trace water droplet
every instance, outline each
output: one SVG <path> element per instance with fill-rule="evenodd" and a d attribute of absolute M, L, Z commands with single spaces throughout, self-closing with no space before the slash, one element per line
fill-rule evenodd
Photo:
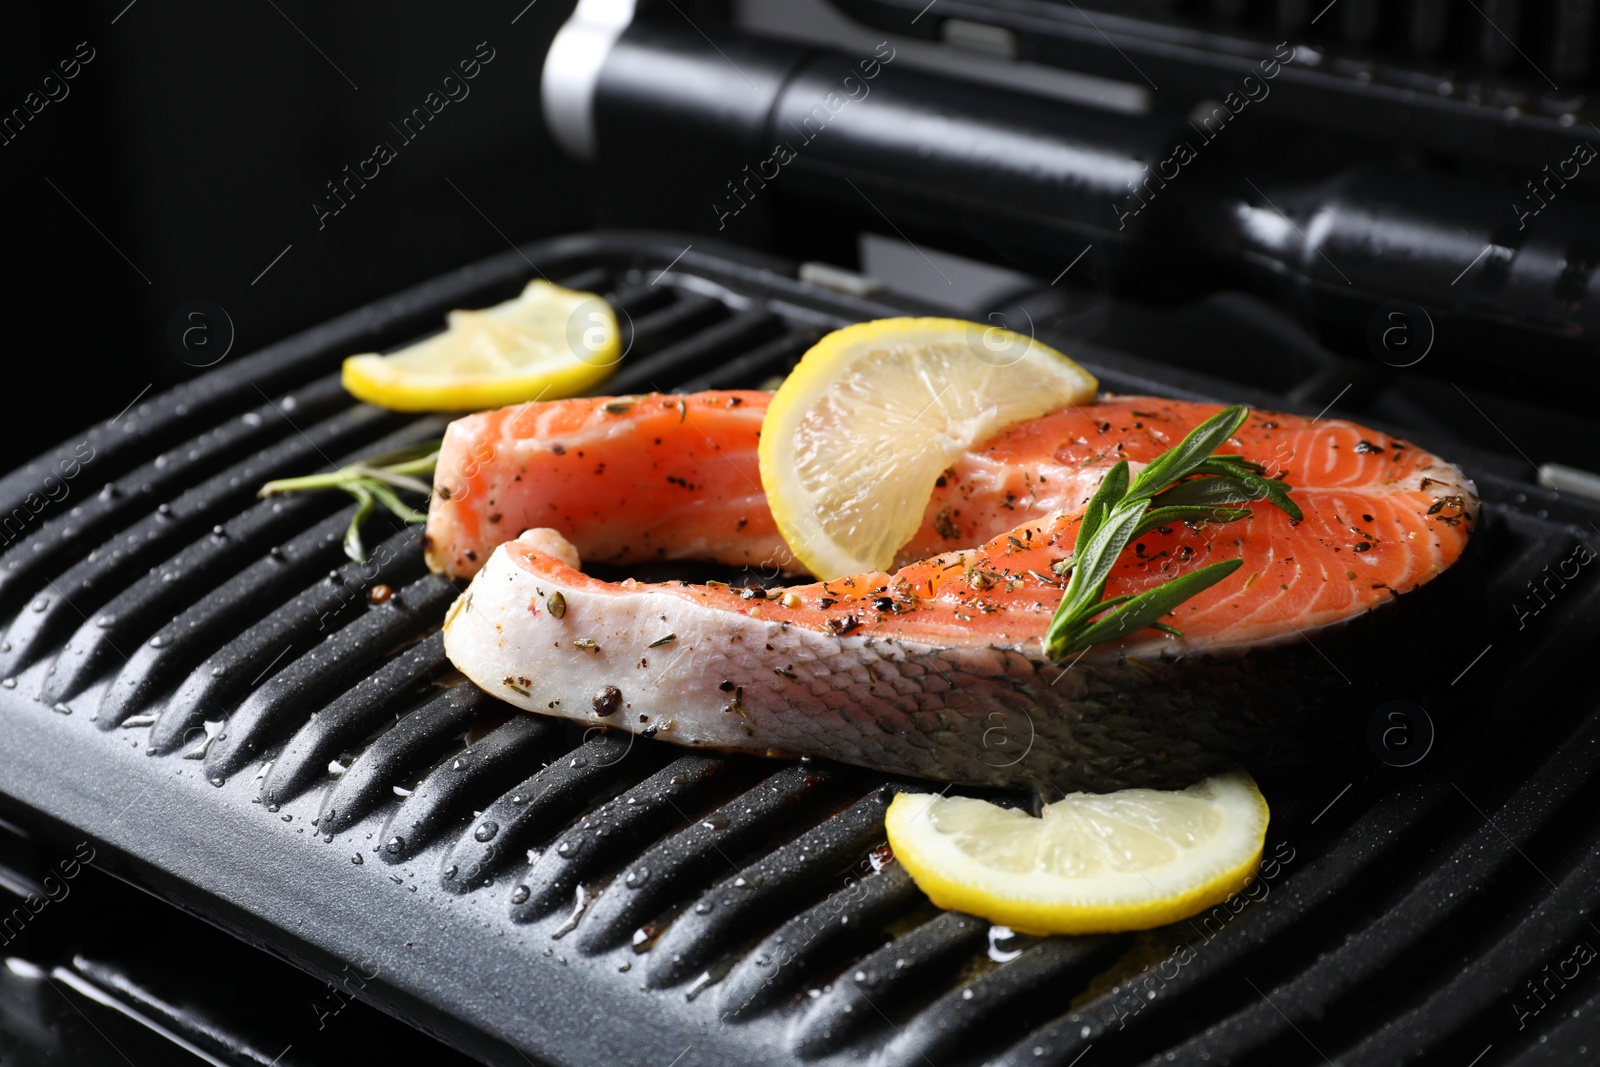
<path fill-rule="evenodd" d="M 493 821 L 485 821 L 478 826 L 474 833 L 474 839 L 479 842 L 487 842 L 493 839 L 498 832 L 499 828 L 498 824 Z"/>
<path fill-rule="evenodd" d="M 157 508 L 157 515 L 164 519 L 170 517 L 172 510 L 168 503 L 162 503 Z"/>
<path fill-rule="evenodd" d="M 644 884 L 649 880 L 651 873 L 647 867 L 637 867 L 630 871 L 625 878 L 625 885 L 631 889 L 635 889 Z"/>
<path fill-rule="evenodd" d="M 459 758 L 453 761 L 450 769 L 458 771 L 462 769 L 466 764 Z"/>
<path fill-rule="evenodd" d="M 519 885 L 515 887 L 510 899 L 513 905 L 520 905 L 526 902 L 531 896 L 531 890 L 529 886 L 525 885 Z"/>
<path fill-rule="evenodd" d="M 618 966 L 618 972 L 628 972 L 631 968 L 631 962 L 624 960 Z"/>
<path fill-rule="evenodd" d="M 706 899 L 697 903 L 694 909 L 695 913 L 702 915 L 709 914 L 714 908 L 714 901 Z"/>
<path fill-rule="evenodd" d="M 13 689 L 17 686 L 17 681 L 15 677 L 8 677 L 1 681 L 0 680 L 0 685 L 7 689 Z"/>
<path fill-rule="evenodd" d="M 289 814 L 284 814 L 280 816 L 282 821 L 286 823 L 292 822 L 293 816 Z"/>
<path fill-rule="evenodd" d="M 715 980 L 711 972 L 704 972 L 691 982 L 685 991 L 685 999 L 692 1001 L 708 986 Z"/>
<path fill-rule="evenodd" d="M 165 647 L 166 643 L 165 639 L 159 634 L 150 639 L 149 643 L 150 647 L 157 648 Z"/>
<path fill-rule="evenodd" d="M 443 873 L 444 880 L 454 880 L 459 873 L 459 869 L 457 865 L 450 865 Z"/>
<path fill-rule="evenodd" d="M 385 849 L 391 854 L 399 854 L 405 847 L 405 842 L 403 838 L 399 836 L 392 836 L 385 845 Z"/>
<path fill-rule="evenodd" d="M 701 825 L 709 830 L 720 830 L 726 828 L 729 824 L 729 820 L 725 815 L 715 814 L 702 821 Z"/>
<path fill-rule="evenodd" d="M 225 539 L 227 538 L 227 533 L 225 529 L 222 525 L 218 524 L 213 526 L 211 533 L 214 537 Z"/>
<path fill-rule="evenodd" d="M 558 856 L 565 859 L 570 858 L 578 852 L 581 848 L 582 842 L 582 838 L 573 838 L 563 840 L 558 844 L 556 849 Z"/>
<path fill-rule="evenodd" d="M 96 626 L 100 628 L 109 628 L 115 625 L 116 621 L 115 617 L 111 615 L 102 615 L 96 618 Z"/>
<path fill-rule="evenodd" d="M 351 863 L 358 866 L 364 864 L 364 858 L 359 852 L 351 855 Z"/>
<path fill-rule="evenodd" d="M 963 989 L 961 995 L 962 999 L 968 1001 L 972 1000 L 975 994 L 973 990 L 970 988 Z"/>
<path fill-rule="evenodd" d="M 50 606 L 50 600 L 46 597 L 39 597 L 32 603 L 31 607 L 34 612 L 43 612 Z"/>
<path fill-rule="evenodd" d="M 52 710 L 59 714 L 66 715 L 70 715 L 74 712 L 69 705 L 63 702 L 54 703 Z"/>
<path fill-rule="evenodd" d="M 226 783 L 226 779 L 222 777 L 214 777 L 209 780 L 211 785 L 217 788 L 223 787 Z"/>
<path fill-rule="evenodd" d="M 579 768 L 586 767 L 590 761 L 585 757 L 580 756 L 578 757 L 574 757 L 570 762 L 570 766 L 574 768 Z"/>

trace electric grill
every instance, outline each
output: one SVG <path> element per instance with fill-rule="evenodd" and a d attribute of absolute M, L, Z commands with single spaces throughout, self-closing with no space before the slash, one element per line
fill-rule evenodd
<path fill-rule="evenodd" d="M 1160 931 L 1092 938 L 1031 938 L 928 905 L 884 850 L 882 810 L 900 782 L 822 761 L 774 762 L 697 752 L 517 714 L 449 673 L 437 629 L 454 587 L 424 570 L 415 530 L 369 523 L 370 564 L 349 563 L 339 541 L 350 510 L 332 495 L 256 500 L 260 483 L 436 437 L 443 420 L 373 411 L 338 390 L 340 357 L 398 346 L 437 328 L 447 310 L 505 300 L 533 276 L 605 294 L 623 322 L 627 356 L 608 391 L 755 386 L 786 370 L 821 333 L 854 320 L 945 310 L 938 287 L 903 296 L 858 274 L 749 250 L 712 237 L 725 181 L 768 154 L 765 122 L 838 75 L 840 57 L 651 8 L 606 21 L 606 5 L 584 4 L 552 57 L 545 102 L 574 149 L 595 151 L 617 217 L 650 212 L 703 232 L 608 231 L 525 245 L 359 310 L 129 408 L 0 481 L 0 514 L 19 517 L 0 561 L 0 790 L 5 886 L 29 898 L 0 915 L 8 966 L 0 976 L 0 1039 L 24 1049 L 41 998 L 115 1011 L 212 1063 L 328 1063 L 342 1020 L 395 1051 L 407 1045 L 364 1010 L 370 1005 L 473 1058 L 492 1063 L 1403 1063 L 1570 1063 L 1597 1041 L 1593 911 L 1600 900 L 1600 830 L 1595 829 L 1600 693 L 1574 669 L 1600 632 L 1600 597 L 1588 573 L 1600 505 L 1543 488 L 1492 421 L 1429 420 L 1415 381 L 1448 354 L 1466 380 L 1486 367 L 1486 349 L 1445 339 L 1495 327 L 1549 358 L 1513 376 L 1512 393 L 1576 366 L 1593 346 L 1583 285 L 1536 248 L 1520 290 L 1521 257 L 1456 301 L 1426 263 L 1403 291 L 1385 289 L 1393 263 L 1349 245 L 1278 249 L 1295 263 L 1227 245 L 1215 280 L 1256 294 L 1182 303 L 1199 278 L 1162 288 L 1155 347 L 1127 302 L 1152 254 L 1196 243 L 1158 227 L 1121 247 L 1109 205 L 1164 133 L 895 68 L 750 201 L 736 228 L 769 247 L 803 247 L 803 218 L 871 222 L 889 236 L 991 254 L 1037 273 L 978 311 L 1064 346 L 1112 390 L 1231 400 L 1316 415 L 1328 402 L 1459 460 L 1482 492 L 1486 516 L 1473 550 L 1487 632 L 1411 677 L 1396 677 L 1390 702 L 1346 709 L 1370 738 L 1302 777 L 1261 782 L 1274 810 L 1262 896 Z M 94 849 L 85 879 L 110 873 L 153 896 L 113 897 L 144 928 L 201 931 L 129 946 L 88 922 L 80 943 L 24 954 L 25 938 L 75 905 L 50 900 L 79 841 Z M 917 146 L 871 116 L 874 104 L 982 126 L 1002 123 L 1036 154 L 998 178 L 981 166 L 916 168 Z M 1442 324 L 1434 361 L 1398 374 L 1365 346 L 1364 324 L 1397 295 Z M 309 976 L 328 985 L 297 1024 L 204 991 L 212 974 L 247 985 L 257 965 L 273 1006 L 293 1001 Z M 145 981 L 138 966 L 154 952 L 193 962 L 189 981 Z M 1086 240 L 1095 246 L 1085 287 L 1049 283 Z M 1559 315 L 1524 293 L 1538 280 L 1569 285 Z M 1361 293 L 1337 295 L 1321 255 L 1360 275 Z M 51 508 L 29 502 L 69 468 L 71 496 Z M 1197 173 L 1189 211 L 1230 210 Z M 675 160 L 611 155 L 675 138 Z M 1595 233 L 1575 195 L 1566 238 Z M 1092 164 L 1085 173 L 1050 174 L 1040 159 Z M 862 18 L 890 20 L 895 4 L 861 5 Z M 700 216 L 674 218 L 669 190 Z"/>

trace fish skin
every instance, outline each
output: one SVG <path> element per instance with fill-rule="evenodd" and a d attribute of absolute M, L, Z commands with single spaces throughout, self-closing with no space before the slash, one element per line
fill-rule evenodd
<path fill-rule="evenodd" d="M 1242 523 L 1150 533 L 1117 564 L 1106 593 L 1135 592 L 1160 578 L 1234 555 L 1246 559 L 1239 573 L 1187 602 L 1168 620 L 1184 630 L 1182 638 L 1149 631 L 1093 647 L 1065 665 L 1045 657 L 1041 639 L 1060 594 L 1048 567 L 1070 548 L 1092 478 L 1074 484 L 1072 505 L 971 549 L 932 556 L 897 571 L 788 588 L 776 600 L 749 599 L 724 586 L 601 582 L 572 567 L 571 547 L 558 532 L 540 529 L 498 549 L 445 621 L 445 650 L 464 673 L 496 696 L 527 709 L 656 736 L 675 743 L 783 755 L 818 755 L 885 771 L 977 785 L 1047 784 L 1060 789 L 1181 785 L 1241 760 L 1253 767 L 1318 754 L 1320 734 L 1372 691 L 1393 659 L 1381 626 L 1348 624 L 1431 580 L 1461 557 L 1479 509 L 1472 483 L 1439 458 L 1356 424 L 1256 413 L 1237 441 L 1249 457 L 1287 470 L 1306 519 L 1297 523 L 1263 503 Z M 1085 425 L 1108 427 L 1137 406 L 1141 431 L 1154 424 L 1160 437 L 1124 433 L 1083 457 L 1084 469 L 1103 469 L 1117 456 L 1153 458 L 1216 407 L 1132 397 L 1080 413 Z M 1009 469 L 1006 451 L 1040 453 L 1026 438 L 1061 428 L 1035 423 L 1010 432 L 976 453 Z M 600 716 L 595 698 L 609 685 L 621 691 L 621 708 Z M 547 610 L 558 591 L 563 611 Z"/>

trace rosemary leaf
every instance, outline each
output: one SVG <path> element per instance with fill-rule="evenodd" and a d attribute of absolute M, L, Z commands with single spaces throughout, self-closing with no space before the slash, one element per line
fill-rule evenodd
<path fill-rule="evenodd" d="M 1248 412 L 1244 407 L 1236 405 L 1224 409 L 1200 424 L 1175 447 L 1160 455 L 1143 470 L 1125 494 L 1125 502 L 1149 498 L 1196 470 L 1199 465 L 1212 458 L 1212 454 L 1233 435 L 1246 419 Z"/>
<path fill-rule="evenodd" d="M 367 492 L 391 512 L 407 524 L 416 524 L 425 522 L 427 517 L 425 512 L 418 511 L 405 504 L 391 488 L 379 482 L 364 486 Z"/>
<path fill-rule="evenodd" d="M 1205 566 L 1179 576 L 1129 599 L 1079 632 L 1063 646 L 1059 655 L 1071 655 L 1093 644 L 1123 637 L 1149 626 L 1198 593 L 1222 580 L 1242 565 L 1242 559 L 1234 559 Z M 1169 626 L 1161 626 L 1165 632 L 1182 634 Z"/>
<path fill-rule="evenodd" d="M 360 535 L 361 526 L 373 512 L 375 504 L 372 494 L 362 487 L 353 485 L 349 490 L 359 503 L 347 529 L 343 542 L 343 548 L 346 556 L 355 562 L 364 563 L 369 559 Z"/>
<path fill-rule="evenodd" d="M 433 440 L 382 454 L 331 472 L 269 481 L 257 492 L 261 498 L 288 492 L 339 490 L 352 496 L 358 504 L 344 538 L 344 552 L 353 561 L 365 563 L 368 558 L 361 536 L 361 528 L 380 505 L 407 524 L 424 523 L 427 514 L 410 506 L 398 496 L 400 491 L 414 493 L 426 499 L 433 489 L 423 478 L 431 478 L 437 464 L 441 442 Z"/>
<path fill-rule="evenodd" d="M 1132 535 L 1136 537 L 1161 527 L 1182 523 L 1201 523 L 1206 522 L 1225 523 L 1247 518 L 1251 513 L 1248 508 L 1210 507 L 1167 507 L 1153 508 L 1146 512 Z"/>
<path fill-rule="evenodd" d="M 1234 464 L 1207 462 L 1197 467 L 1196 474 L 1222 475 L 1233 478 L 1247 486 L 1254 492 L 1256 499 L 1265 499 L 1286 512 L 1294 521 L 1299 521 L 1304 517 L 1298 507 L 1289 499 L 1287 489 L 1282 481 L 1265 477 L 1253 471 L 1240 469 Z"/>
<path fill-rule="evenodd" d="M 1298 520 L 1302 517 L 1284 481 L 1264 477 L 1265 468 L 1240 456 L 1215 452 L 1245 423 L 1249 410 L 1238 405 L 1226 408 L 1197 426 L 1177 445 L 1157 457 L 1130 481 L 1127 461 L 1114 464 L 1086 506 L 1070 558 L 1055 567 L 1060 574 L 1070 568 L 1070 578 L 1045 637 L 1048 654 L 1058 660 L 1099 642 L 1116 639 L 1149 627 L 1177 635 L 1180 631 L 1158 621 L 1180 604 L 1231 574 L 1243 562 L 1237 559 L 1208 565 L 1167 580 L 1147 591 L 1104 599 L 1105 587 L 1121 553 L 1140 535 L 1172 523 L 1235 522 L 1252 514 L 1246 504 L 1262 499 Z"/>

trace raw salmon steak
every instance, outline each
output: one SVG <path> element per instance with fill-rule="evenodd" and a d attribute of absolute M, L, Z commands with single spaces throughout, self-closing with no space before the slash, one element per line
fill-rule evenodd
<path fill-rule="evenodd" d="M 426 528 L 425 549 L 431 569 L 454 577 L 472 577 L 496 546 L 531 528 L 557 528 L 588 563 L 623 564 L 662 560 L 696 560 L 757 569 L 803 573 L 776 528 L 761 483 L 756 449 L 770 392 L 713 391 L 694 394 L 585 398 L 519 405 L 468 416 L 449 424 L 442 446 Z M 1095 460 L 1113 433 L 1138 435 L 1140 401 L 1124 399 L 1097 404 L 1094 425 L 1068 409 L 1014 429 L 961 457 L 940 479 L 916 536 L 896 554 L 895 567 L 950 549 L 976 546 L 1025 521 L 1072 506 L 1098 483 L 1102 465 Z M 1167 447 L 1158 428 L 1141 440 L 1125 440 L 1128 459 L 1149 458 Z"/>
<path fill-rule="evenodd" d="M 1223 525 L 1178 525 L 1145 534 L 1118 559 L 1105 596 L 1133 593 L 1207 563 L 1242 558 L 1240 569 L 1163 618 L 1183 636 L 1147 629 L 1057 663 L 1044 654 L 1042 641 L 1063 589 L 1053 567 L 1070 553 L 1086 502 L 1106 470 L 1121 458 L 1138 467 L 1171 448 L 1218 406 L 1128 396 L 1072 409 L 1006 430 L 967 457 L 968 473 L 1038 487 L 1054 501 L 1048 514 L 1023 519 L 977 547 L 935 553 L 894 570 L 766 591 L 716 584 L 605 582 L 583 573 L 573 540 L 562 528 L 535 529 L 497 549 L 446 618 L 444 647 L 454 664 L 486 691 L 528 710 L 646 734 L 683 745 L 832 758 L 888 772 L 979 785 L 1046 784 L 1061 789 L 1183 784 L 1235 762 L 1287 755 L 1289 729 L 1344 709 L 1382 653 L 1372 652 L 1372 623 L 1348 626 L 1431 580 L 1460 559 L 1480 510 L 1473 485 L 1454 466 L 1407 443 L 1349 422 L 1255 412 L 1226 446 L 1285 478 L 1304 519 L 1257 502 L 1249 518 Z M 1034 505 L 1020 494 L 1009 503 L 1019 514 Z"/>

